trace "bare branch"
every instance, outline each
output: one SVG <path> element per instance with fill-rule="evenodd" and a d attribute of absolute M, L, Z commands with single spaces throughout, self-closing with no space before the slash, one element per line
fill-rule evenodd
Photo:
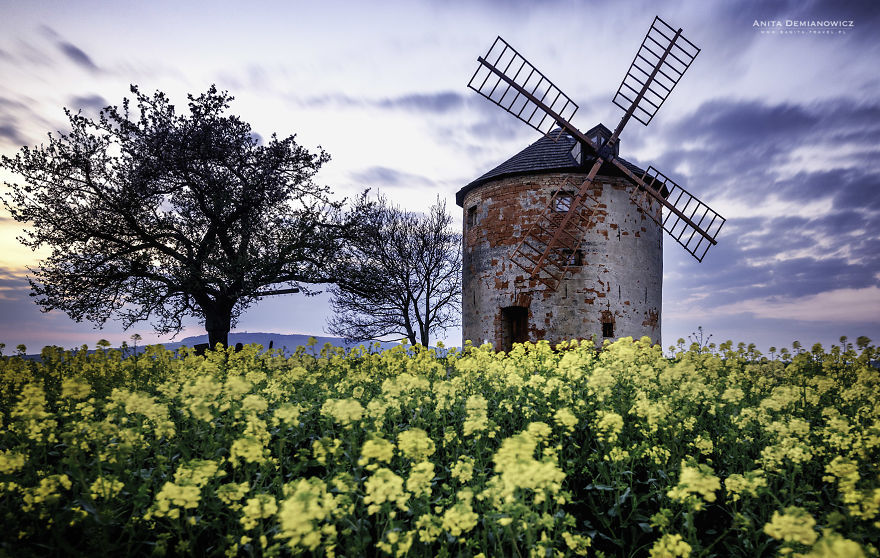
<path fill-rule="evenodd" d="M 451 229 L 451 218 L 446 212 L 444 204 L 438 200 L 425 215 L 409 213 L 391 205 L 381 196 L 366 213 L 361 236 L 346 245 L 347 275 L 339 278 L 333 288 L 331 303 L 336 314 L 328 321 L 328 330 L 349 340 L 358 341 L 387 338 L 393 335 L 404 335 L 414 344 L 428 345 L 432 334 L 456 325 L 460 312 L 461 281 L 460 277 L 461 237 Z"/>

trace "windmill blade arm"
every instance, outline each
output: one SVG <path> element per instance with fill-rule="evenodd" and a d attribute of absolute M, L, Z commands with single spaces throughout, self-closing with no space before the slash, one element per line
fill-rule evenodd
<path fill-rule="evenodd" d="M 697 198 L 653 167 L 649 167 L 641 177 L 637 176 L 618 159 L 610 161 L 639 186 L 642 191 L 669 211 L 664 217 L 645 197 L 634 197 L 634 201 L 654 220 L 696 259 L 702 261 L 709 248 L 717 243 L 716 238 L 726 219 Z"/>
<path fill-rule="evenodd" d="M 698 47 L 684 37 L 681 29 L 676 30 L 657 16 L 651 26 L 633 60 L 613 99 L 614 104 L 627 112 L 618 128 L 618 132 L 629 118 L 633 117 L 645 125 L 649 123 L 700 51 Z"/>
<path fill-rule="evenodd" d="M 562 128 L 595 149 L 594 145 L 569 122 L 579 107 L 575 103 L 503 39 L 499 36 L 485 57 L 478 57 L 479 66 L 467 86 L 546 136 L 557 126 Z"/>

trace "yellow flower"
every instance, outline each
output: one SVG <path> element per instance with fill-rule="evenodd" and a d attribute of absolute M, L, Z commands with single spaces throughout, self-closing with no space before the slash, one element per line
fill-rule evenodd
<path fill-rule="evenodd" d="M 52 414 L 46 410 L 47 403 L 45 391 L 41 386 L 33 384 L 27 384 L 21 390 L 18 401 L 12 411 L 11 416 L 14 421 L 11 430 L 22 433 L 35 442 L 57 442 L 55 432 L 58 422 L 52 419 Z"/>
<path fill-rule="evenodd" d="M 375 438 L 366 441 L 362 447 L 361 452 L 361 456 L 358 461 L 358 465 L 363 466 L 367 465 L 367 470 L 374 470 L 379 466 L 375 464 L 366 465 L 372 460 L 382 463 L 390 463 L 394 456 L 395 447 L 393 443 L 381 438 Z"/>
<path fill-rule="evenodd" d="M 766 429 L 775 439 L 775 444 L 769 445 L 762 450 L 761 454 L 764 467 L 770 470 L 779 470 L 786 459 L 797 464 L 809 462 L 813 457 L 812 447 L 809 439 L 810 425 L 804 419 L 788 417 L 784 420 L 774 421 L 766 425 Z"/>
<path fill-rule="evenodd" d="M 112 477 L 104 477 L 100 476 L 90 485 L 90 492 L 93 499 L 113 499 L 124 487 L 124 483 Z"/>
<path fill-rule="evenodd" d="M 378 542 L 376 545 L 379 549 L 390 555 L 393 555 L 398 558 L 407 554 L 411 547 L 413 542 L 415 533 L 412 530 L 402 534 L 397 530 L 385 531 L 384 540 Z"/>
<path fill-rule="evenodd" d="M 383 467 L 379 469 L 366 480 L 365 485 L 366 496 L 364 498 L 364 503 L 368 505 L 368 514 L 372 515 L 379 512 L 382 506 L 385 502 L 396 504 L 399 509 L 406 510 L 406 503 L 409 496 L 403 488 L 404 480 L 389 469 Z"/>
<path fill-rule="evenodd" d="M 253 386 L 247 379 L 234 375 L 230 375 L 227 379 L 223 387 L 224 395 L 225 393 L 227 399 L 232 400 L 238 400 L 246 393 L 250 391 Z"/>
<path fill-rule="evenodd" d="M 545 441 L 552 435 L 552 429 L 548 424 L 539 421 L 537 422 L 532 422 L 527 425 L 527 432 L 533 436 L 537 441 Z"/>
<path fill-rule="evenodd" d="M 342 442 L 338 439 L 331 440 L 327 438 L 323 438 L 312 442 L 312 452 L 316 460 L 323 465 L 327 465 L 327 456 L 334 456 L 341 446 Z"/>
<path fill-rule="evenodd" d="M 649 457 L 654 463 L 661 466 L 666 464 L 671 456 L 671 452 L 667 448 L 659 446 L 653 446 L 646 449 L 644 452 L 645 457 Z"/>
<path fill-rule="evenodd" d="M 415 524 L 419 536 L 419 540 L 426 543 L 430 543 L 437 539 L 443 531 L 443 523 L 441 518 L 430 514 L 423 514 L 417 519 Z"/>
<path fill-rule="evenodd" d="M 586 556 L 588 553 L 588 549 L 591 545 L 591 538 L 575 534 L 574 535 L 568 532 L 564 532 L 562 536 L 570 550 L 580 556 Z"/>
<path fill-rule="evenodd" d="M 488 415 L 487 410 L 488 406 L 488 402 L 481 394 L 468 397 L 465 405 L 467 416 L 463 426 L 464 430 L 463 433 L 465 437 L 485 430 L 488 426 Z"/>
<path fill-rule="evenodd" d="M 539 504 L 560 491 L 566 474 L 559 468 L 554 455 L 546 455 L 540 460 L 534 458 L 540 440 L 531 431 L 543 431 L 540 426 L 525 431 L 504 440 L 494 456 L 496 476 L 490 480 L 487 494 L 495 501 L 496 506 L 500 507 L 507 503 L 512 503 L 516 500 L 515 493 L 519 488 L 534 491 L 534 503 Z"/>
<path fill-rule="evenodd" d="M 250 485 L 247 481 L 240 483 L 229 483 L 221 485 L 216 489 L 215 494 L 222 502 L 234 510 L 240 509 L 242 505 L 237 503 L 250 491 Z"/>
<path fill-rule="evenodd" d="M 187 509 L 194 509 L 198 507 L 201 496 L 201 489 L 199 486 L 191 485 L 182 486 L 172 482 L 166 482 L 156 496 L 156 500 L 151 508 L 145 516 L 145 520 L 154 517 L 168 517 L 174 519 L 180 516 L 180 508 Z"/>
<path fill-rule="evenodd" d="M 353 491 L 356 487 L 356 483 L 353 477 L 350 473 L 343 472 L 335 475 L 330 482 L 336 490 L 342 493 L 347 493 Z"/>
<path fill-rule="evenodd" d="M 722 393 L 721 398 L 724 402 L 731 404 L 737 404 L 743 399 L 745 395 L 742 389 L 733 385 L 732 387 L 729 387 Z"/>
<path fill-rule="evenodd" d="M 181 485 L 189 485 L 203 487 L 213 478 L 225 476 L 226 472 L 219 470 L 224 461 L 218 461 L 195 459 L 187 462 L 179 467 L 175 472 L 174 478 L 175 482 Z"/>
<path fill-rule="evenodd" d="M 702 503 L 696 496 L 707 502 L 714 502 L 716 498 L 715 491 L 720 490 L 720 479 L 714 475 L 713 469 L 706 464 L 688 465 L 687 461 L 682 461 L 681 471 L 679 481 L 675 487 L 667 492 L 668 496 L 674 500 L 688 504 L 697 510 L 702 509 Z"/>
<path fill-rule="evenodd" d="M 610 444 L 615 444 L 622 430 L 624 423 L 623 418 L 617 413 L 610 411 L 600 411 L 597 411 L 597 418 L 594 422 L 594 427 L 597 431 L 597 438 Z"/>
<path fill-rule="evenodd" d="M 638 392 L 629 414 L 636 415 L 644 420 L 644 425 L 639 427 L 648 434 L 657 433 L 661 425 L 665 423 L 670 413 L 669 406 L 661 402 L 652 401 L 645 392 Z"/>
<path fill-rule="evenodd" d="M 567 407 L 560 407 L 554 415 L 554 421 L 567 432 L 570 434 L 573 433 L 575 427 L 579 421 L 572 411 Z"/>
<path fill-rule="evenodd" d="M 866 554 L 859 544 L 840 535 L 825 529 L 822 538 L 805 554 L 795 554 L 795 558 L 866 558 Z"/>
<path fill-rule="evenodd" d="M 608 461 L 613 463 L 617 463 L 628 460 L 630 456 L 630 452 L 619 447 L 615 447 L 610 450 L 608 454 L 603 457 L 603 460 Z"/>
<path fill-rule="evenodd" d="M 408 491 L 412 493 L 415 497 L 419 497 L 423 495 L 430 495 L 431 491 L 431 482 L 434 477 L 434 464 L 428 461 L 423 461 L 413 466 L 412 470 L 409 477 L 406 482 L 406 487 Z"/>
<path fill-rule="evenodd" d="M 673 512 L 668 508 L 661 508 L 661 510 L 650 517 L 650 525 L 662 532 L 666 530 L 669 527 L 673 520 Z"/>
<path fill-rule="evenodd" d="M 61 398 L 70 399 L 78 400 L 87 398 L 91 391 L 91 387 L 89 383 L 83 379 L 70 377 L 72 378 L 65 378 L 62 382 L 62 389 Z"/>
<path fill-rule="evenodd" d="M 837 488 L 841 501 L 846 504 L 849 512 L 852 516 L 869 520 L 875 518 L 880 510 L 880 488 L 871 489 L 867 488 L 863 489 L 858 488 L 860 478 L 858 462 L 837 455 L 826 467 L 826 474 L 822 479 L 827 482 L 837 481 Z"/>
<path fill-rule="evenodd" d="M 737 502 L 743 494 L 753 497 L 758 496 L 759 489 L 767 486 L 767 482 L 763 475 L 763 471 L 759 469 L 757 470 L 748 472 L 744 475 L 736 474 L 732 474 L 724 480 L 725 487 L 732 501 Z"/>
<path fill-rule="evenodd" d="M 435 452 L 435 444 L 430 438 L 424 430 L 417 428 L 412 428 L 399 434 L 398 439 L 398 447 L 405 456 L 416 461 L 421 461 L 427 458 Z"/>
<path fill-rule="evenodd" d="M 333 495 L 327 492 L 326 486 L 319 478 L 310 478 L 297 480 L 289 489 L 289 494 L 282 503 L 278 512 L 279 528 L 278 537 L 285 539 L 295 554 L 304 550 L 315 551 L 324 539 L 332 551 L 336 535 L 335 525 L 325 525 L 319 528 L 321 523 L 332 518 L 336 505 Z"/>
<path fill-rule="evenodd" d="M 168 406 L 157 401 L 154 397 L 142 392 L 129 392 L 116 387 L 111 394 L 111 400 L 121 401 L 127 416 L 140 415 L 146 418 L 153 426 L 154 433 L 157 438 L 164 436 L 169 438 L 175 435 L 175 424 L 170 420 Z"/>
<path fill-rule="evenodd" d="M 330 417 L 334 419 L 344 427 L 349 428 L 352 424 L 361 420 L 364 414 L 364 409 L 360 402 L 354 399 L 327 399 L 320 410 L 322 415 Z"/>
<path fill-rule="evenodd" d="M 295 427 L 300 424 L 298 418 L 302 411 L 302 407 L 298 405 L 288 403 L 284 403 L 275 409 L 272 420 L 273 426 L 278 426 L 281 424 L 291 427 Z"/>
<path fill-rule="evenodd" d="M 0 474 L 11 474 L 23 468 L 27 460 L 27 456 L 28 455 L 11 450 L 0 450 Z"/>
<path fill-rule="evenodd" d="M 242 401 L 242 410 L 246 412 L 255 413 L 260 413 L 266 411 L 268 407 L 267 401 L 259 395 L 255 394 L 248 394 Z"/>
<path fill-rule="evenodd" d="M 442 527 L 451 535 L 456 537 L 473 529 L 477 524 L 479 517 L 473 510 L 471 505 L 473 497 L 473 492 L 468 489 L 463 489 L 458 492 L 458 502 L 444 513 L 442 521 Z"/>
<path fill-rule="evenodd" d="M 210 423 L 215 418 L 213 410 L 218 408 L 217 399 L 222 393 L 222 383 L 210 375 L 201 375 L 182 386 L 180 391 L 179 398 L 181 402 L 185 404 L 187 409 L 193 418 L 197 420 Z"/>
<path fill-rule="evenodd" d="M 28 512 L 34 509 L 39 504 L 50 504 L 56 502 L 60 499 L 59 491 L 71 489 L 72 483 L 66 474 L 53 474 L 40 479 L 39 485 L 35 487 L 23 489 L 23 502 L 22 511 Z"/>
<path fill-rule="evenodd" d="M 252 436 L 245 436 L 234 441 L 230 449 L 230 461 L 236 468 L 241 461 L 248 463 L 262 463 L 268 459 L 268 450 L 259 439 Z"/>
<path fill-rule="evenodd" d="M 711 440 L 700 435 L 695 438 L 693 445 L 701 454 L 706 456 L 711 455 L 714 449 L 714 445 Z"/>
<path fill-rule="evenodd" d="M 682 539 L 681 535 L 677 534 L 666 534 L 657 540 L 650 550 L 650 558 L 669 558 L 686 557 L 690 556 L 692 547 Z"/>
<path fill-rule="evenodd" d="M 474 460 L 471 456 L 461 456 L 451 469 L 451 476 L 462 483 L 467 483 L 473 478 Z"/>
<path fill-rule="evenodd" d="M 817 534 L 814 528 L 817 522 L 806 510 L 800 507 L 793 506 L 785 509 L 783 514 L 774 511 L 771 521 L 764 526 L 764 532 L 776 539 L 788 542 L 796 542 L 807 545 L 811 545 L 817 540 Z"/>
<path fill-rule="evenodd" d="M 278 511 L 278 507 L 274 497 L 268 494 L 257 494 L 256 497 L 248 499 L 242 510 L 242 516 L 239 520 L 246 531 L 254 529 L 259 524 L 260 520 L 271 517 Z"/>

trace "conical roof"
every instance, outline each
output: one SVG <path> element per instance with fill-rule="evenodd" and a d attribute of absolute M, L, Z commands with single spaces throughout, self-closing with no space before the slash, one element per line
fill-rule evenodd
<path fill-rule="evenodd" d="M 577 140 L 564 131 L 556 140 L 558 129 L 541 138 L 512 157 L 465 186 L 456 193 L 456 204 L 463 207 L 464 197 L 472 190 L 489 181 L 505 177 L 532 174 L 543 174 L 555 172 L 580 172 L 587 173 L 595 160 L 595 156 L 585 153 L 582 162 L 578 163 L 572 153 Z M 625 176 L 618 168 L 606 162 L 599 170 L 599 175 L 610 176 Z M 585 134 L 589 138 L 597 131 L 610 138 L 611 132 L 600 123 Z M 635 174 L 641 175 L 645 171 L 621 158 L 617 158 Z"/>

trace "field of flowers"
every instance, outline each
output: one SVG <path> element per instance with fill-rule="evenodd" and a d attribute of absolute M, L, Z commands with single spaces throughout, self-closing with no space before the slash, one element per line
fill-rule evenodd
<path fill-rule="evenodd" d="M 253 346 L 199 356 L 185 348 L 176 354 L 153 346 L 136 359 L 115 351 L 75 352 L 46 347 L 41 362 L 0 355 L 0 556 L 89 555 L 543 556 L 877 556 L 880 537 L 880 372 L 869 363 L 878 353 L 873 346 L 799 352 L 784 362 L 729 343 L 708 350 L 695 345 L 670 357 L 646 340 L 622 339 L 597 352 L 589 341 L 552 349 L 545 343 L 518 345 L 508 355 L 472 345 L 439 357 L 434 349 L 398 347 L 387 351 L 302 348 L 289 357 Z"/>

